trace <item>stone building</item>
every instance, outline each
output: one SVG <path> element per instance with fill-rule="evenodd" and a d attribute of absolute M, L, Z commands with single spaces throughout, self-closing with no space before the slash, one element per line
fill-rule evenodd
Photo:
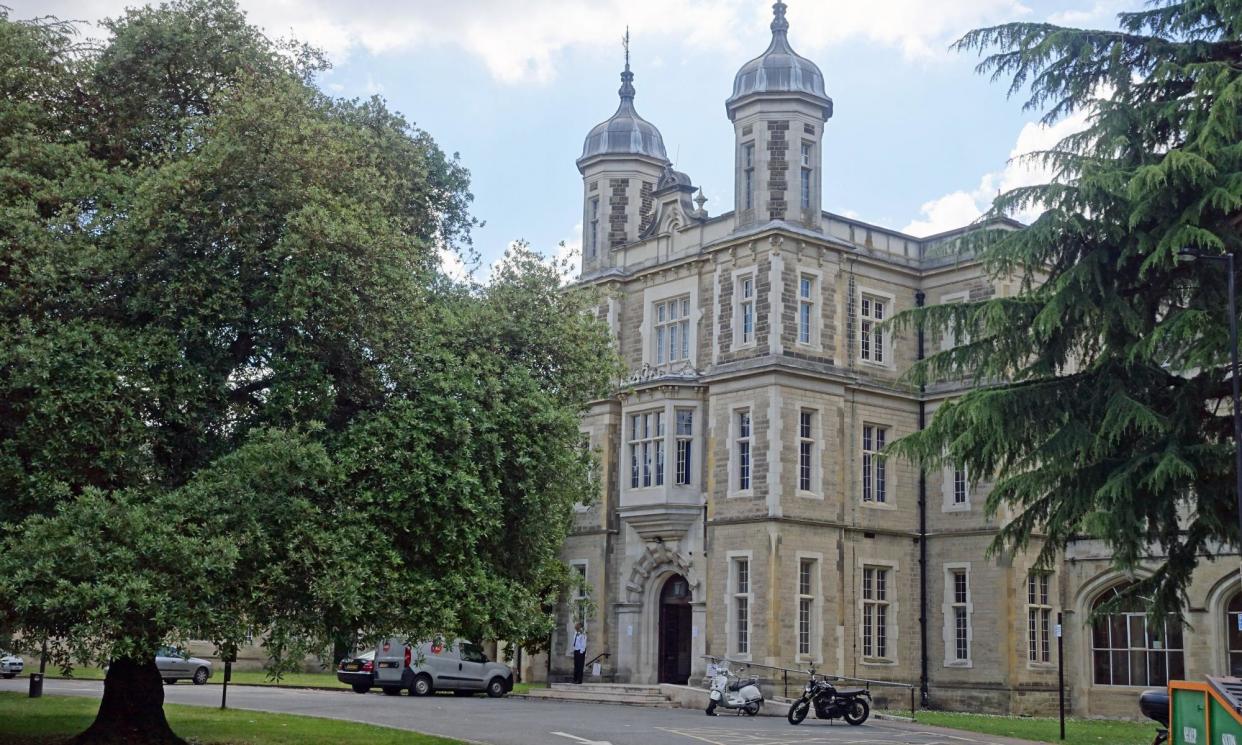
<path fill-rule="evenodd" d="M 699 682 L 708 655 L 773 666 L 908 683 L 925 689 L 930 705 L 1023 713 L 1056 710 L 1056 615 L 1064 612 L 1066 675 L 1076 713 L 1136 715 L 1136 691 L 1167 676 L 1223 673 L 1242 656 L 1236 565 L 1206 564 L 1191 594 L 1192 631 L 1146 634 L 1141 612 L 1092 629 L 1083 622 L 1092 605 L 1123 582 L 1098 545 L 1077 545 L 1052 574 L 1031 573 L 1033 555 L 985 556 L 998 524 L 983 515 L 987 487 L 956 468 L 934 473 L 878 456 L 884 445 L 915 430 L 961 388 L 948 381 L 919 392 L 901 378 L 920 353 L 955 343 L 951 338 L 890 335 L 880 322 L 920 303 L 949 303 L 1012 294 L 1017 288 L 988 278 L 955 241 L 969 228 L 921 239 L 821 210 L 824 180 L 844 177 L 822 167 L 833 108 L 820 68 L 791 49 L 785 5 L 776 2 L 768 50 L 741 67 L 724 107 L 735 128 L 734 210 L 712 215 L 687 174 L 673 170 L 657 127 L 639 117 L 628 59 L 616 114 L 589 131 L 578 166 L 583 178 L 583 282 L 603 291 L 602 310 L 632 375 L 610 399 L 594 402 L 581 427 L 600 456 L 605 477 L 597 502 L 580 508 L 563 555 L 591 587 L 588 658 L 603 652 L 602 679 L 623 682 Z M 552 678 L 569 677 L 571 626 L 585 604 L 566 598 L 550 663 Z"/>

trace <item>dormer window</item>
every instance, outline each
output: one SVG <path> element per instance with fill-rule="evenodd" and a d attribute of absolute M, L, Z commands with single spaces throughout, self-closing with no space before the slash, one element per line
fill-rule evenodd
<path fill-rule="evenodd" d="M 689 332 L 690 301 L 688 296 L 680 297 L 656 303 L 654 308 L 655 320 L 655 364 L 662 364 L 688 360 L 690 343 Z"/>

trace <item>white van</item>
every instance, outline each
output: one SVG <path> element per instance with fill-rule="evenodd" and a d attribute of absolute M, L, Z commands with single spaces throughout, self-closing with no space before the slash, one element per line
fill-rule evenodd
<path fill-rule="evenodd" d="M 375 653 L 375 685 L 381 688 L 386 695 L 399 695 L 404 688 L 413 696 L 425 696 L 439 690 L 451 690 L 460 695 L 469 695 L 485 691 L 489 697 L 501 697 L 513 689 L 513 674 L 509 666 L 489 660 L 475 644 L 461 640 L 451 642 L 437 641 L 411 646 L 400 639 L 392 638 L 378 643 Z"/>

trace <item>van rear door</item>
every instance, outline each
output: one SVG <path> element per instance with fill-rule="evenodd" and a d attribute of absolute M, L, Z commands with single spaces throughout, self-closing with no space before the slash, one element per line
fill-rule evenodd
<path fill-rule="evenodd" d="M 401 687 L 403 683 L 405 652 L 406 646 L 403 641 L 393 638 L 381 641 L 377 646 L 375 652 L 375 675 L 376 685 L 380 687 Z"/>

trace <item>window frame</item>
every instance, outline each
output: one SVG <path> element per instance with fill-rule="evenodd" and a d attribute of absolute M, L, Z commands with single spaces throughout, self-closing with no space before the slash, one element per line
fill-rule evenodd
<path fill-rule="evenodd" d="M 1164 658 L 1164 681 L 1184 677 L 1186 669 L 1185 627 L 1180 629 L 1178 634 L 1180 645 L 1175 648 L 1167 645 L 1167 634 L 1160 647 L 1144 646 L 1133 646 L 1131 640 L 1134 622 L 1143 623 L 1144 644 L 1148 646 L 1153 638 L 1147 630 L 1147 614 L 1145 610 L 1133 611 L 1123 610 L 1102 616 L 1089 626 L 1087 638 L 1090 654 L 1089 663 L 1089 678 L 1091 686 L 1113 688 L 1144 688 L 1162 685 L 1151 678 L 1151 656 L 1154 652 Z M 1143 654 L 1146 675 L 1143 682 L 1134 683 L 1130 674 L 1135 654 Z M 1126 646 L 1113 645 L 1113 633 L 1118 622 L 1113 619 L 1119 616 L 1124 618 Z M 1114 585 L 1096 594 L 1089 608 L 1094 611 L 1111 593 L 1117 593 L 1125 585 Z M 1108 662 L 1109 682 L 1099 682 L 1098 677 L 1097 657 L 1104 653 Z M 1113 682 L 1116 678 L 1118 655 L 1124 655 L 1126 666 L 1126 683 Z M 1170 668 L 1170 658 L 1175 652 L 1178 656 L 1180 669 L 1175 676 Z M 1097 645 L 1101 622 L 1109 645 L 1105 648 Z M 1171 621 L 1176 622 L 1175 618 L 1166 620 L 1166 632 Z"/>
<path fill-rule="evenodd" d="M 673 418 L 674 428 L 672 436 L 674 447 L 673 472 L 674 477 L 673 486 L 692 486 L 694 482 L 694 421 L 697 408 L 675 405 L 673 409 Z M 689 416 L 689 431 L 683 434 L 681 417 L 684 413 Z"/>
<path fill-rule="evenodd" d="M 823 499 L 823 478 L 821 449 L 822 445 L 821 430 L 821 410 L 817 407 L 804 406 L 798 408 L 795 434 L 798 445 L 795 476 L 797 486 L 796 493 L 798 497 Z M 809 467 L 809 488 L 804 488 L 803 474 L 804 468 L 804 449 L 809 445 L 810 458 Z M 803 415 L 810 415 L 810 429 L 809 436 L 803 426 Z"/>
<path fill-rule="evenodd" d="M 880 454 L 886 444 L 892 440 L 889 436 L 892 429 L 890 425 L 864 421 L 859 430 L 860 465 L 862 470 L 860 485 L 860 503 L 866 507 L 881 509 L 896 509 L 895 503 L 889 498 L 894 492 L 890 469 L 887 468 L 886 457 Z"/>
<path fill-rule="evenodd" d="M 743 192 L 742 196 L 743 210 L 754 210 L 757 202 L 755 192 L 755 164 L 756 140 L 752 140 L 741 142 L 741 149 L 740 158 L 743 175 L 741 182 Z"/>
<path fill-rule="evenodd" d="M 795 300 L 794 345 L 799 348 L 822 352 L 823 322 L 822 316 L 823 312 L 823 271 L 807 267 L 798 267 L 795 273 L 795 283 L 794 292 Z M 803 342 L 802 333 L 803 307 L 808 305 L 809 323 L 807 340 Z M 802 281 L 809 278 L 811 284 L 809 297 L 802 294 Z"/>
<path fill-rule="evenodd" d="M 727 571 L 727 590 L 725 594 L 727 650 L 730 658 L 742 661 L 749 661 L 753 655 L 754 603 L 754 571 L 753 552 L 749 550 L 739 551 L 726 551 Z M 741 576 L 740 567 L 745 564 L 747 581 L 744 592 L 739 584 Z M 739 610 L 743 602 L 746 609 L 746 621 L 745 628 L 741 629 Z M 746 651 L 739 651 L 744 644 Z"/>
<path fill-rule="evenodd" d="M 800 188 L 801 192 L 800 199 L 801 209 L 808 210 L 812 208 L 812 192 L 814 188 L 812 167 L 814 150 L 814 143 L 802 139 L 800 151 L 800 164 L 801 168 L 800 177 Z"/>
<path fill-rule="evenodd" d="M 973 668 L 973 600 L 971 590 L 971 566 L 969 562 L 945 563 L 943 573 L 943 622 L 944 666 L 954 668 Z M 964 648 L 965 656 L 960 655 Z M 959 578 L 961 582 L 960 588 L 958 582 Z"/>
<path fill-rule="evenodd" d="M 733 286 L 732 313 L 732 340 L 730 346 L 731 352 L 757 347 L 758 306 L 758 266 L 753 266 L 734 271 L 732 275 Z M 749 306 L 750 323 L 751 327 L 749 339 L 745 334 L 745 315 L 747 306 Z M 751 293 L 749 297 L 742 296 L 746 281 L 750 283 Z"/>
<path fill-rule="evenodd" d="M 858 616 L 859 654 L 861 664 L 889 666 L 898 664 L 897 650 L 898 630 L 896 620 L 899 616 L 898 603 L 892 592 L 898 567 L 896 562 L 864 559 L 859 564 Z M 876 643 L 881 638 L 877 632 L 872 639 L 868 633 L 869 605 L 883 609 L 883 615 L 875 614 L 875 620 L 883 619 L 883 637 L 884 647 L 882 656 L 874 654 Z M 867 571 L 884 572 L 884 598 L 867 598 Z M 872 594 L 876 594 L 878 584 L 873 580 L 880 575 L 873 575 Z M 873 623 L 871 628 L 876 629 L 880 624 Z M 867 654 L 869 646 L 872 654 Z"/>
<path fill-rule="evenodd" d="M 799 552 L 795 556 L 797 570 L 794 577 L 794 588 L 795 606 L 798 610 L 795 625 L 795 661 L 821 663 L 822 659 L 822 615 L 823 581 L 822 577 L 823 555 L 817 552 Z M 808 604 L 807 611 L 807 652 L 803 651 L 802 640 L 804 619 L 803 614 L 804 604 Z M 811 564 L 810 587 L 804 587 L 802 581 L 803 566 L 808 563 Z"/>
<path fill-rule="evenodd" d="M 941 351 L 947 351 L 957 347 L 961 343 L 969 343 L 969 336 L 964 340 L 960 342 L 956 337 L 955 331 L 951 328 L 946 328 L 941 331 L 940 346 Z M 940 305 L 963 303 L 969 302 L 969 291 L 958 291 L 941 295 L 939 302 Z"/>
<path fill-rule="evenodd" d="M 589 225 L 590 237 L 588 243 L 588 249 L 587 258 L 593 260 L 598 257 L 598 237 L 600 196 L 597 195 L 590 198 L 589 203 Z"/>
<path fill-rule="evenodd" d="M 661 488 L 665 485 L 666 457 L 664 452 L 667 436 L 666 407 L 662 405 L 655 407 L 638 409 L 626 413 L 629 434 L 625 441 L 628 467 L 630 474 L 628 482 L 630 492 L 646 489 Z M 640 438 L 634 428 L 636 418 L 643 421 L 642 435 Z M 642 455 L 641 462 L 635 460 L 640 451 Z M 654 416 L 655 428 L 651 426 L 652 420 L 647 418 Z"/>
<path fill-rule="evenodd" d="M 857 291 L 857 319 L 858 323 L 857 340 L 858 346 L 857 359 L 864 364 L 878 368 L 890 369 L 894 367 L 892 356 L 893 347 L 891 334 L 877 330 L 873 327 L 890 319 L 896 311 L 896 299 L 893 294 L 860 286 Z M 884 304 L 878 318 L 874 310 L 877 299 Z M 875 353 L 874 336 L 879 335 L 879 351 Z M 869 312 L 864 314 L 864 307 L 869 307 Z"/>
<path fill-rule="evenodd" d="M 969 474 L 965 467 L 950 463 L 944 466 L 941 473 L 943 502 L 942 507 L 942 512 L 970 512 L 972 503 L 972 491 L 970 487 Z M 962 487 L 963 500 L 959 502 L 957 498 L 959 482 Z M 957 480 L 960 473 L 961 481 Z"/>
<path fill-rule="evenodd" d="M 654 346 L 653 357 L 655 365 L 674 365 L 680 363 L 690 363 L 692 352 L 690 318 L 692 314 L 692 301 L 689 293 L 680 293 L 652 301 L 652 339 Z M 666 317 L 660 317 L 663 310 Z M 675 352 L 681 355 L 674 357 Z"/>
<path fill-rule="evenodd" d="M 1053 633 L 1053 603 L 1052 584 L 1054 573 L 1049 571 L 1032 571 L 1027 574 L 1027 660 L 1030 667 L 1048 668 L 1053 665 L 1051 652 Z"/>
<path fill-rule="evenodd" d="M 755 426 L 754 413 L 756 409 L 753 402 L 736 403 L 729 408 L 728 442 L 729 452 L 729 486 L 728 497 L 751 497 L 754 493 L 754 460 Z M 746 486 L 742 487 L 742 475 L 743 442 L 746 446 L 748 476 Z M 744 412 L 748 418 L 748 428 L 746 434 L 742 434 L 742 421 L 740 416 Z"/>

